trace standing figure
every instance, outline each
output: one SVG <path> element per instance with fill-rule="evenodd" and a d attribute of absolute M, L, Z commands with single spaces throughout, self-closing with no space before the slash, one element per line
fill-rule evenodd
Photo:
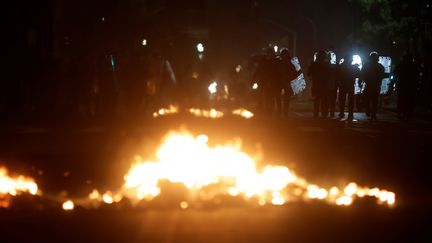
<path fill-rule="evenodd" d="M 337 74 L 337 80 L 339 88 L 339 98 L 338 96 L 339 104 L 339 118 L 341 119 L 345 117 L 345 112 L 344 114 L 345 109 L 346 99 L 348 95 L 348 120 L 353 120 L 354 101 L 355 93 L 355 82 L 359 75 L 360 70 L 357 65 L 352 65 L 352 58 L 347 54 L 344 58 L 345 61 L 341 64 L 338 65 Z"/>
<path fill-rule="evenodd" d="M 282 87 L 278 73 L 279 61 L 275 56 L 275 54 L 272 48 L 268 48 L 266 51 L 266 55 L 260 62 L 254 74 L 253 78 L 258 84 L 261 88 L 261 106 L 266 114 L 272 114 L 276 108 L 276 113 L 280 111 L 281 98 L 280 94 Z"/>
<path fill-rule="evenodd" d="M 291 60 L 292 60 L 292 57 L 288 50 L 289 49 L 282 49 L 280 55 L 280 68 L 283 87 L 284 93 L 282 99 L 282 115 L 284 116 L 288 116 L 290 103 L 290 100 L 294 92 L 291 86 L 291 81 L 292 81 L 298 77 L 302 72 L 302 70 L 297 71 L 294 65 Z"/>
<path fill-rule="evenodd" d="M 317 118 L 319 117 L 319 113 L 321 110 L 321 115 L 324 119 L 328 117 L 328 98 L 330 91 L 329 84 L 331 76 L 331 67 L 327 57 L 327 53 L 322 50 L 317 53 L 316 61 L 312 63 L 308 70 L 308 74 L 312 80 L 312 96 L 314 96 L 314 117 Z"/>
<path fill-rule="evenodd" d="M 361 73 L 361 78 L 365 84 L 365 91 L 366 111 L 366 115 L 371 118 L 372 121 L 377 119 L 376 115 L 377 111 L 379 95 L 380 95 L 382 79 L 385 78 L 384 68 L 379 62 L 379 56 L 377 52 L 372 52 L 369 57 L 368 61 L 363 67 Z"/>
<path fill-rule="evenodd" d="M 395 70 L 395 75 L 397 79 L 397 93 L 398 99 L 397 103 L 398 113 L 398 118 L 402 120 L 411 120 L 413 112 L 415 108 L 416 99 L 421 77 L 421 68 L 419 64 L 415 61 L 413 55 L 408 53 L 409 54 L 404 55 L 402 62 Z"/>

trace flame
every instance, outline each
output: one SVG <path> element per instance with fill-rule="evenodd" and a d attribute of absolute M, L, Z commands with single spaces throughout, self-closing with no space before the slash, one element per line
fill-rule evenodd
<path fill-rule="evenodd" d="M 187 111 L 192 115 L 193 115 L 197 117 L 212 118 L 212 119 L 221 118 L 225 116 L 224 112 L 214 109 L 210 109 L 206 110 L 206 109 L 191 108 Z M 180 111 L 179 107 L 174 105 L 170 105 L 169 108 L 162 108 L 158 110 L 159 111 L 153 113 L 153 118 L 158 118 L 158 117 L 170 115 L 179 113 Z M 243 108 L 238 108 L 240 109 L 232 110 L 231 114 L 242 117 L 248 119 L 252 118 L 254 115 L 253 113 Z"/>
<path fill-rule="evenodd" d="M 63 210 L 68 211 L 73 210 L 75 206 L 73 202 L 70 200 L 66 200 L 68 201 L 65 201 L 62 205 Z"/>
<path fill-rule="evenodd" d="M 254 115 L 253 113 L 245 109 L 241 108 L 233 111 L 232 112 L 233 115 L 237 115 L 245 118 L 248 119 L 252 118 Z"/>
<path fill-rule="evenodd" d="M 322 200 L 334 205 L 345 206 L 351 205 L 355 199 L 367 196 L 376 198 L 379 203 L 384 203 L 391 206 L 396 202 L 394 193 L 386 190 L 363 188 L 352 182 L 341 188 L 335 186 L 328 189 L 309 183 L 304 179 L 299 177 L 287 167 L 270 165 L 259 167 L 253 158 L 240 150 L 240 144 L 210 147 L 207 143 L 209 139 L 206 135 L 194 136 L 186 132 L 171 132 L 163 141 L 156 153 L 157 161 L 143 161 L 140 157 L 136 157 L 136 162 L 124 177 L 125 182 L 119 193 L 133 201 L 151 200 L 163 193 L 160 184 L 165 181 L 183 185 L 193 199 L 212 200 L 218 195 L 225 195 L 242 198 L 248 201 L 253 201 L 262 206 L 267 204 L 278 205 L 283 205 L 290 201 L 301 200 Z M 179 206 L 184 209 L 190 207 L 190 202 L 184 201 Z M 113 203 L 110 198 L 109 203 Z"/>
<path fill-rule="evenodd" d="M 30 193 L 31 195 L 35 195 L 39 192 L 37 184 L 34 181 L 34 179 L 20 175 L 16 177 L 10 177 L 6 168 L 4 167 L 0 167 L 0 207 L 9 207 L 10 205 L 9 201 L 11 196 L 15 196 L 24 193 Z"/>
<path fill-rule="evenodd" d="M 179 111 L 178 107 L 173 105 L 170 105 L 169 108 L 162 108 L 158 110 L 159 111 L 153 113 L 153 117 L 156 118 L 160 116 L 168 115 L 178 113 Z"/>
<path fill-rule="evenodd" d="M 198 117 L 211 118 L 222 118 L 224 115 L 224 113 L 215 109 L 206 110 L 202 109 L 190 108 L 192 109 L 189 109 L 190 114 L 191 114 Z"/>

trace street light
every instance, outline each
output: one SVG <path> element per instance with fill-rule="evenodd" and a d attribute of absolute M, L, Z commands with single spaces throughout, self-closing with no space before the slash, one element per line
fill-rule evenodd
<path fill-rule="evenodd" d="M 143 39 L 142 42 L 142 46 L 147 46 L 147 39 Z"/>

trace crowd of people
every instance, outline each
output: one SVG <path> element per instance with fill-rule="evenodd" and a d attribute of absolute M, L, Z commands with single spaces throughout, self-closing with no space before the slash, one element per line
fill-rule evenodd
<path fill-rule="evenodd" d="M 344 55 L 332 64 L 330 52 L 322 50 L 317 52 L 316 59 L 308 68 L 307 74 L 311 83 L 311 91 L 313 98 L 313 118 L 323 118 L 336 117 L 336 107 L 339 111 L 338 118 L 344 119 L 347 106 L 348 115 L 347 120 L 351 122 L 354 118 L 354 108 L 357 107 L 358 111 L 364 112 L 370 120 L 377 120 L 377 114 L 381 95 L 382 80 L 390 77 L 390 73 L 386 73 L 384 67 L 379 61 L 379 56 L 378 52 L 372 52 L 361 68 L 353 60 L 353 56 L 349 54 Z M 289 104 L 293 93 L 289 83 L 303 72 L 296 70 L 290 61 L 291 57 L 287 49 L 282 50 L 279 57 L 269 48 L 266 55 L 259 64 L 253 78 L 255 80 L 259 80 L 262 88 L 261 108 L 268 114 L 274 114 L 284 116 L 288 116 Z M 427 84 L 427 76 L 429 76 L 412 55 L 408 53 L 396 68 L 393 74 L 390 90 L 396 89 L 398 118 L 402 120 L 411 120 L 415 108 L 418 101 L 417 97 L 421 88 L 425 89 L 429 88 Z M 355 89 L 357 85 L 361 91 L 360 95 L 356 94 Z"/>
<path fill-rule="evenodd" d="M 184 71 L 175 73 L 169 61 L 156 53 L 147 53 L 143 55 L 131 55 L 121 58 L 117 55 L 105 55 L 92 61 L 88 58 L 78 59 L 54 69 L 50 77 L 41 77 L 53 81 L 40 85 L 34 85 L 34 89 L 24 85 L 26 92 L 15 92 L 3 85 L 0 103 L 0 112 L 4 118 L 16 111 L 26 113 L 39 112 L 45 108 L 47 114 L 55 114 L 56 110 L 107 118 L 111 118 L 123 112 L 127 116 L 151 114 L 156 109 L 171 104 L 179 104 L 186 107 L 201 105 L 211 105 L 208 86 L 215 79 L 207 63 L 199 60 L 192 65 L 188 65 Z M 335 62 L 329 52 L 323 50 L 317 52 L 315 61 L 307 68 L 307 74 L 313 100 L 313 117 L 318 118 L 336 117 L 338 109 L 338 118 L 344 119 L 347 111 L 347 120 L 354 120 L 354 110 L 364 112 L 372 120 L 376 120 L 381 94 L 382 80 L 392 75 L 396 85 L 398 119 L 404 120 L 412 119 L 419 93 L 423 92 L 422 97 L 427 97 L 431 90 L 430 73 L 419 65 L 411 54 L 406 54 L 392 74 L 386 73 L 383 66 L 379 63 L 379 55 L 375 52 L 371 53 L 361 69 L 357 64 L 353 64 L 353 56 L 347 53 Z M 231 95 L 226 99 L 266 116 L 289 117 L 290 103 L 294 95 L 292 82 L 303 74 L 302 69 L 294 65 L 293 58 L 288 50 L 283 48 L 278 53 L 272 48 L 267 48 L 264 53 L 255 63 L 254 67 L 247 70 L 249 75 L 241 75 L 243 68 L 239 65 L 231 69 L 228 75 L 229 83 L 217 87 L 229 89 L 223 96 Z M 356 86 L 361 86 L 361 97 L 354 91 Z M 423 103 L 431 102 L 423 99 Z"/>

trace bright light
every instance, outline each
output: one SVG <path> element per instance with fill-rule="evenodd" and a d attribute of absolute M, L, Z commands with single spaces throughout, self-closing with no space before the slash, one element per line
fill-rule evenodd
<path fill-rule="evenodd" d="M 70 200 L 67 201 L 62 204 L 63 211 L 64 210 L 69 211 L 74 209 L 74 203 Z"/>
<path fill-rule="evenodd" d="M 330 55 L 330 63 L 333 64 L 337 64 L 337 55 L 332 51 L 328 51 L 328 55 Z"/>
<path fill-rule="evenodd" d="M 393 206 L 397 200 L 394 193 L 386 190 L 363 188 L 352 182 L 343 188 L 333 187 L 328 190 L 317 185 L 310 184 L 304 179 L 298 176 L 286 166 L 268 166 L 258 167 L 254 159 L 240 150 L 240 141 L 223 146 L 219 145 L 212 147 L 207 143 L 209 138 L 205 135 L 194 136 L 186 132 L 172 132 L 165 139 L 156 153 L 157 161 L 145 161 L 139 158 L 125 177 L 125 183 L 121 191 L 123 195 L 136 202 L 145 199 L 150 200 L 162 193 L 159 185 L 160 181 L 164 181 L 183 185 L 196 198 L 213 201 L 218 195 L 227 195 L 252 200 L 260 205 L 270 204 L 275 205 L 284 205 L 289 201 L 307 198 L 315 200 L 324 200 L 328 203 L 343 206 L 351 205 L 356 198 L 368 196 L 375 197 L 378 203 Z M 184 209 L 189 207 L 193 201 L 182 201 L 179 206 Z"/>
<path fill-rule="evenodd" d="M 242 69 L 242 66 L 241 65 L 237 65 L 235 69 L 238 74 Z"/>
<path fill-rule="evenodd" d="M 201 53 L 203 53 L 205 49 L 203 44 L 202 43 L 198 43 L 196 47 L 198 52 Z"/>
<path fill-rule="evenodd" d="M 23 192 L 25 192 L 29 193 L 33 195 L 36 195 L 38 191 L 38 187 L 37 185 L 32 178 L 28 178 L 24 176 L 21 175 L 13 178 L 8 176 L 8 172 L 6 168 L 2 167 L 0 167 L 0 200 L 3 195 L 7 195 L 8 194 L 12 196 L 15 196 Z"/>
<path fill-rule="evenodd" d="M 254 83 L 252 87 L 252 89 L 256 90 L 257 88 L 258 90 L 258 83 Z"/>
<path fill-rule="evenodd" d="M 216 94 L 217 90 L 218 83 L 217 85 L 216 81 L 215 81 L 209 85 L 208 88 L 209 92 L 212 94 Z"/>
<path fill-rule="evenodd" d="M 273 48 L 274 48 L 274 52 L 277 53 L 279 48 L 276 44 Z"/>
<path fill-rule="evenodd" d="M 353 55 L 352 59 L 353 61 L 352 60 L 352 65 L 358 65 L 359 69 L 362 69 L 362 60 L 360 56 L 358 55 Z"/>
<path fill-rule="evenodd" d="M 224 116 L 224 113 L 220 111 L 214 109 L 206 110 L 194 108 L 190 108 L 192 109 L 189 109 L 189 113 L 197 117 L 212 118 L 212 119 L 221 118 Z"/>
<path fill-rule="evenodd" d="M 147 39 L 143 39 L 142 42 L 142 46 L 147 46 Z"/>
<path fill-rule="evenodd" d="M 111 204 L 115 201 L 114 200 L 112 196 L 112 193 L 108 191 L 109 192 L 107 192 L 102 196 L 102 200 L 107 204 Z"/>
<path fill-rule="evenodd" d="M 183 209 L 187 209 L 189 205 L 188 204 L 186 201 L 182 201 L 180 204 L 180 207 Z"/>
<path fill-rule="evenodd" d="M 249 119 L 253 117 L 254 115 L 253 113 L 245 109 L 241 108 L 240 109 L 234 110 L 232 113 L 232 114 L 244 117 L 244 118 Z"/>
<path fill-rule="evenodd" d="M 159 111 L 153 113 L 153 117 L 156 118 L 160 116 L 164 116 L 178 113 L 179 112 L 179 108 L 177 106 L 171 105 L 170 104 L 169 108 L 162 108 L 158 110 Z"/>

